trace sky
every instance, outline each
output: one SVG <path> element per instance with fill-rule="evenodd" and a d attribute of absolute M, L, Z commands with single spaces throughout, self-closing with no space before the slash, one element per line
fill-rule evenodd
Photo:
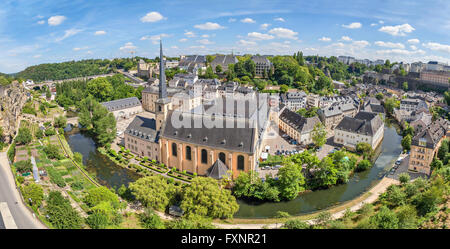
<path fill-rule="evenodd" d="M 337 56 L 342 55 L 353 56 L 359 59 L 387 59 L 406 62 L 435 60 L 450 64 L 450 0 L 410 0 L 406 1 L 390 0 L 369 1 L 353 0 L 342 1 L 338 0 L 293 1 L 273 0 L 184 0 L 160 1 L 148 0 L 134 1 L 112 0 L 1 0 L 0 5 L 0 73 L 14 73 L 36 64 L 86 59 L 129 57 L 134 55 L 152 58 L 158 55 L 159 39 L 163 39 L 164 53 L 168 56 L 177 56 L 185 54 L 212 54 L 216 53 L 241 55 L 247 53 L 267 55 L 292 54 L 300 50 L 306 55 Z"/>

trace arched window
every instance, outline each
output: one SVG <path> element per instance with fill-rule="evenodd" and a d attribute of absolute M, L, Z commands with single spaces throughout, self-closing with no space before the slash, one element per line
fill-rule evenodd
<path fill-rule="evenodd" d="M 160 113 L 162 110 L 161 105 L 158 105 L 158 109 Z"/>
<path fill-rule="evenodd" d="M 201 152 L 201 161 L 203 164 L 207 164 L 208 163 L 207 156 L 207 151 L 206 149 L 202 149 Z"/>
<path fill-rule="evenodd" d="M 172 143 L 172 155 L 176 157 L 177 155 L 177 144 L 176 143 Z"/>
<path fill-rule="evenodd" d="M 240 170 L 244 170 L 245 166 L 244 168 L 244 156 L 240 155 L 237 158 L 237 169 Z"/>
<path fill-rule="evenodd" d="M 191 154 L 191 147 L 190 146 L 186 146 L 186 160 L 191 160 L 192 159 Z"/>
<path fill-rule="evenodd" d="M 225 153 L 221 152 L 220 154 L 219 152 L 219 158 L 225 165 L 226 163 L 226 158 Z"/>

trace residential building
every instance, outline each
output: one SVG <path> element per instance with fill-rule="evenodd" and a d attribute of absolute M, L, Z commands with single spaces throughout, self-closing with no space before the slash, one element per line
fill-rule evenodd
<path fill-rule="evenodd" d="M 142 112 L 143 112 L 143 109 L 141 103 L 137 97 L 129 97 L 131 98 L 127 98 L 110 101 L 101 103 L 101 104 L 107 108 L 110 113 L 111 111 L 116 119 L 116 120 L 123 119 L 127 119 L 133 116 Z"/>
<path fill-rule="evenodd" d="M 281 113 L 279 117 L 279 129 L 288 135 L 295 140 L 300 144 L 305 145 L 311 144 L 313 142 L 312 137 L 312 132 L 315 126 L 320 123 L 319 117 L 315 116 L 310 118 L 306 118 L 297 113 L 285 108 Z"/>
<path fill-rule="evenodd" d="M 261 56 L 255 55 L 256 56 L 252 56 L 251 59 L 256 64 L 255 75 L 258 77 L 266 77 L 269 75 L 269 71 L 273 70 L 273 66 L 271 62 L 265 56 Z"/>
<path fill-rule="evenodd" d="M 228 65 L 231 64 L 236 64 L 238 61 L 237 57 L 233 55 L 217 55 L 214 59 L 210 64 L 214 72 L 216 72 L 216 68 L 219 64 L 222 68 L 222 72 L 226 72 L 228 69 Z"/>
<path fill-rule="evenodd" d="M 447 137 L 449 137 L 450 127 L 450 121 L 440 118 L 432 123 L 432 124 L 424 128 L 412 138 L 409 163 L 408 169 L 414 171 L 427 174 L 428 176 L 431 172 L 430 165 L 433 159 L 436 155 L 439 148 L 443 140 Z"/>
<path fill-rule="evenodd" d="M 306 103 L 307 97 L 306 93 L 302 91 L 298 92 L 288 92 L 280 95 L 280 102 L 285 105 L 287 106 L 285 107 L 294 112 L 295 112 L 300 109 L 305 108 L 307 107 Z"/>
<path fill-rule="evenodd" d="M 410 111 L 414 111 L 420 109 L 420 108 L 424 108 L 428 109 L 428 106 L 425 101 L 418 99 L 413 99 L 405 98 L 407 99 L 402 99 L 400 103 L 400 110 Z"/>
<path fill-rule="evenodd" d="M 143 157 L 147 157 L 153 160 L 159 161 L 160 159 L 159 132 L 156 128 L 156 120 L 143 117 L 139 116 L 136 116 L 126 129 L 124 133 L 124 138 L 125 148 L 130 150 L 131 152 L 135 154 Z"/>
<path fill-rule="evenodd" d="M 384 124 L 379 115 L 375 113 L 361 111 L 354 117 L 345 116 L 340 123 L 336 126 L 335 130 L 334 143 L 341 144 L 345 147 L 354 150 L 356 149 L 357 144 L 362 143 L 368 143 L 374 149 L 380 145 L 382 141 L 384 134 Z"/>
<path fill-rule="evenodd" d="M 137 76 L 139 77 L 152 78 L 153 73 L 154 69 L 151 63 L 147 63 L 142 59 L 141 58 L 137 66 Z"/>
<path fill-rule="evenodd" d="M 319 117 L 321 121 L 327 129 L 331 130 L 340 123 L 342 119 L 346 116 L 354 117 L 356 114 L 358 110 L 351 102 L 348 102 L 343 104 L 339 103 L 336 103 L 328 107 L 323 108 L 318 110 L 317 112 Z"/>

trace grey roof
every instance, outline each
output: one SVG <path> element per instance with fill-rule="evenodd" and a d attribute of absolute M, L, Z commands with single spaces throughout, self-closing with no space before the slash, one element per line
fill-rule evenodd
<path fill-rule="evenodd" d="M 227 117 L 219 116 L 202 115 L 189 113 L 184 113 L 177 111 L 172 111 L 168 116 L 162 133 L 162 137 L 181 141 L 202 146 L 206 146 L 240 152 L 249 153 L 254 153 L 255 147 L 255 138 L 258 134 L 256 128 L 251 128 L 250 121 L 247 119 L 234 119 L 233 127 L 227 128 L 226 122 L 231 119 Z M 222 127 L 216 127 L 219 125 L 211 125 L 213 128 L 209 128 L 204 125 L 204 119 L 208 119 L 213 120 L 215 124 L 220 124 Z M 188 120 L 186 125 L 178 125 L 182 127 L 175 126 L 184 119 Z M 201 128 L 195 128 L 195 124 L 200 124 Z M 235 128 L 237 127 L 246 127 L 244 128 Z M 257 125 L 252 125 L 253 127 Z"/>
<path fill-rule="evenodd" d="M 108 111 L 115 111 L 130 108 L 138 106 L 142 105 L 141 104 L 141 103 L 137 97 L 129 97 L 131 98 L 126 98 L 100 103 L 108 109 Z"/>
<path fill-rule="evenodd" d="M 354 117 L 345 116 L 341 122 L 337 125 L 336 129 L 354 133 L 373 136 L 379 129 L 381 127 L 384 125 L 381 119 L 378 114 L 370 112 L 361 111 Z"/>
<path fill-rule="evenodd" d="M 237 57 L 233 55 L 217 55 L 213 61 L 212 60 L 211 64 L 219 64 L 225 66 L 227 66 L 229 64 L 234 64 L 238 62 Z"/>
<path fill-rule="evenodd" d="M 128 126 L 125 131 L 125 133 L 134 137 L 146 140 L 157 143 L 159 138 L 159 133 L 156 129 L 156 120 L 139 116 L 136 116 L 133 120 Z"/>
<path fill-rule="evenodd" d="M 367 104 L 366 106 L 365 104 L 364 111 L 378 113 L 383 113 L 384 115 L 385 111 L 385 110 L 383 106 L 381 105 L 371 104 Z"/>
<path fill-rule="evenodd" d="M 225 176 L 229 175 L 228 171 L 228 167 L 219 159 L 217 159 L 213 165 L 207 170 L 207 176 L 216 179 L 222 179 L 224 175 Z"/>
<path fill-rule="evenodd" d="M 350 111 L 356 109 L 353 103 L 346 103 L 342 104 L 336 103 L 331 106 L 326 108 L 320 109 L 319 113 L 320 113 L 325 117 L 330 117 L 338 115 L 340 115 L 344 112 Z"/>
<path fill-rule="evenodd" d="M 159 86 L 158 86 L 152 85 L 154 86 L 150 86 L 142 90 L 142 93 L 151 93 L 155 94 L 158 93 L 159 95 Z M 183 92 L 183 89 L 177 88 L 175 88 L 167 87 L 166 90 L 169 97 L 171 97 L 178 93 Z"/>
<path fill-rule="evenodd" d="M 271 65 L 272 63 L 266 58 L 268 57 L 262 56 L 254 55 L 256 56 L 252 56 L 251 59 L 252 60 L 256 63 L 261 64 L 266 64 Z"/>
<path fill-rule="evenodd" d="M 317 123 L 320 123 L 319 117 L 315 116 L 310 118 L 306 118 L 297 113 L 296 113 L 292 111 L 287 108 L 285 108 L 282 113 L 281 113 L 279 118 L 286 123 L 301 133 L 306 133 L 312 131 Z"/>
<path fill-rule="evenodd" d="M 419 146 L 419 143 L 421 140 L 426 141 L 426 146 L 424 147 L 434 149 L 438 143 L 444 136 L 448 135 L 449 130 L 450 126 L 450 121 L 447 120 L 442 118 L 439 118 L 439 119 L 430 124 L 429 126 L 425 127 L 414 136 L 411 143 L 412 145 Z"/>

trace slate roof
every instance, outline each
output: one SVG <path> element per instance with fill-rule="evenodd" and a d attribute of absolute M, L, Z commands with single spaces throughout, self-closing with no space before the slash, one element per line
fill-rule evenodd
<path fill-rule="evenodd" d="M 156 129 L 156 120 L 154 119 L 147 118 L 140 116 L 136 116 L 133 120 L 128 126 L 125 131 L 125 134 L 127 134 L 134 137 L 146 140 L 157 143 L 159 138 L 159 133 Z"/>
<path fill-rule="evenodd" d="M 219 64 L 223 66 L 228 66 L 230 64 L 234 64 L 238 62 L 237 57 L 233 55 L 217 55 L 213 61 L 210 63 L 215 65 L 218 64 Z"/>
<path fill-rule="evenodd" d="M 247 119 L 235 119 L 232 128 L 227 128 L 226 120 L 230 120 L 226 117 L 220 116 L 203 115 L 188 113 L 183 113 L 179 111 L 172 111 L 168 116 L 162 133 L 162 137 L 182 141 L 188 143 L 222 149 L 253 154 L 255 149 L 255 138 L 258 134 L 256 128 L 250 128 L 250 121 Z M 210 128 L 204 125 L 203 119 L 208 119 L 214 121 L 215 125 Z M 186 125 L 178 124 L 185 120 L 188 120 Z M 200 128 L 196 128 L 195 124 L 200 124 Z M 217 127 L 219 122 L 222 128 Z M 237 127 L 246 127 L 244 128 L 235 128 Z M 254 127 L 257 125 L 251 125 Z"/>
<path fill-rule="evenodd" d="M 319 118 L 316 116 L 310 118 L 306 118 L 297 113 L 285 108 L 282 113 L 281 113 L 279 118 L 286 123 L 301 133 L 307 133 L 313 130 L 315 125 L 320 122 Z"/>
<path fill-rule="evenodd" d="M 344 116 L 343 120 L 337 125 L 335 129 L 341 130 L 353 133 L 372 136 L 384 125 L 383 122 L 377 113 L 361 111 L 354 117 Z"/>
<path fill-rule="evenodd" d="M 417 146 L 424 147 L 419 145 L 420 140 L 426 141 L 426 148 L 434 149 L 438 143 L 442 138 L 443 137 L 449 135 L 450 121 L 447 120 L 442 118 L 439 118 L 439 119 L 430 124 L 429 126 L 425 127 L 414 136 L 411 143 L 412 145 Z"/>
<path fill-rule="evenodd" d="M 115 111 L 130 108 L 138 106 L 142 105 L 141 104 L 141 103 L 137 97 L 129 97 L 131 98 L 126 98 L 100 103 L 108 109 L 108 111 Z"/>
<path fill-rule="evenodd" d="M 320 109 L 320 112 L 326 117 L 330 117 L 342 114 L 344 112 L 345 112 L 356 109 L 354 105 L 351 103 L 340 104 L 336 103 L 329 107 L 322 109 Z"/>
<path fill-rule="evenodd" d="M 229 175 L 227 171 L 228 171 L 228 169 L 226 165 L 219 159 L 217 159 L 213 165 L 207 170 L 207 176 L 218 180 L 223 178 L 224 175 Z"/>
<path fill-rule="evenodd" d="M 142 90 L 142 93 L 150 93 L 154 94 L 158 93 L 159 95 L 159 86 L 153 85 Z M 166 90 L 169 97 L 171 97 L 178 93 L 182 92 L 183 90 L 184 89 L 176 88 L 167 87 Z"/>
<path fill-rule="evenodd" d="M 268 58 L 264 56 L 260 56 L 254 55 L 256 56 L 252 56 L 251 59 L 252 60 L 256 63 L 260 64 L 264 64 L 271 65 L 271 62 L 267 59 Z"/>
<path fill-rule="evenodd" d="M 383 106 L 382 105 L 372 104 L 368 104 L 366 105 L 365 106 L 364 111 L 378 113 L 383 113 L 384 115 L 385 111 L 385 110 Z"/>

